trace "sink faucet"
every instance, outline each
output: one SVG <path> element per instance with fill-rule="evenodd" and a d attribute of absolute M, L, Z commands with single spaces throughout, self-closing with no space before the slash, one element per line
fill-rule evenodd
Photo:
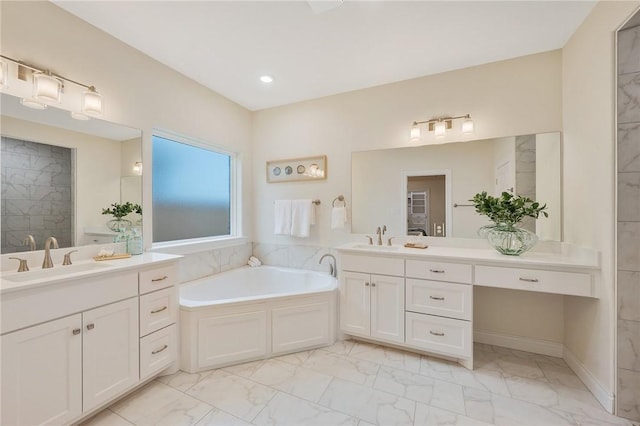
<path fill-rule="evenodd" d="M 332 254 L 327 253 L 322 256 L 319 261 L 319 264 L 321 264 L 323 259 L 326 257 L 331 257 L 329 258 L 333 259 L 333 264 L 329 263 L 329 271 L 330 273 L 334 278 L 337 277 L 336 259 L 335 258 Z"/>
<path fill-rule="evenodd" d="M 27 234 L 22 243 L 24 247 L 25 246 L 29 245 L 29 251 L 35 251 L 36 249 L 36 245 L 34 237 L 30 234 Z"/>
<path fill-rule="evenodd" d="M 386 225 L 383 225 L 383 227 L 377 227 L 376 233 L 377 235 L 377 244 L 378 246 L 382 246 L 383 245 L 382 241 L 382 237 L 385 233 L 387 230 L 387 229 Z"/>
<path fill-rule="evenodd" d="M 59 248 L 59 246 L 56 238 L 52 236 L 51 236 L 46 239 L 45 244 L 45 255 L 42 266 L 43 269 L 47 268 L 51 268 L 54 266 L 50 255 L 50 247 L 52 242 L 53 244 L 53 248 L 55 249 Z"/>

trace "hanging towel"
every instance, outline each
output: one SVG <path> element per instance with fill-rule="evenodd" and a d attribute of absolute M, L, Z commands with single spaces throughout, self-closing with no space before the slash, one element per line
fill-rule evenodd
<path fill-rule="evenodd" d="M 274 204 L 274 233 L 277 235 L 291 235 L 292 204 L 292 200 L 276 200 Z"/>
<path fill-rule="evenodd" d="M 347 221 L 347 210 L 345 206 L 341 206 L 339 207 L 333 207 L 331 215 L 331 229 L 343 229 Z"/>
<path fill-rule="evenodd" d="M 295 237 L 305 238 L 310 235 L 310 228 L 312 216 L 312 209 L 313 205 L 311 199 L 292 200 L 291 229 L 291 235 Z"/>

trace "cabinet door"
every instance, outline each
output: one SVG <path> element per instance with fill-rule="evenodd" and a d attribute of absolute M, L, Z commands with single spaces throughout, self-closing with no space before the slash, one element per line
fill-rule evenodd
<path fill-rule="evenodd" d="M 369 274 L 353 272 L 343 272 L 341 280 L 340 303 L 340 318 L 341 330 L 347 333 L 370 336 L 370 295 L 371 291 Z"/>
<path fill-rule="evenodd" d="M 371 275 L 371 337 L 379 338 L 384 340 L 404 343 L 404 307 L 405 299 L 404 278 L 378 275 Z"/>
<path fill-rule="evenodd" d="M 2 425 L 32 425 L 65 424 L 82 414 L 82 358 L 81 314 L 77 314 L 4 335 L 1 339 L 2 369 L 1 381 L 2 395 Z"/>
<path fill-rule="evenodd" d="M 83 327 L 83 410 L 86 412 L 114 397 L 139 382 L 138 308 L 138 298 L 134 298 L 97 308 L 83 313 L 82 323 Z"/>

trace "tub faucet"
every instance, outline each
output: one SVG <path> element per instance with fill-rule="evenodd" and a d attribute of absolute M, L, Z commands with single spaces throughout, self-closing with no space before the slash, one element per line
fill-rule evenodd
<path fill-rule="evenodd" d="M 56 238 L 52 236 L 51 236 L 46 239 L 45 244 L 45 255 L 42 266 L 43 269 L 47 268 L 51 268 L 54 266 L 50 255 L 50 247 L 52 242 L 53 244 L 53 248 L 55 249 L 59 248 L 59 246 Z"/>
<path fill-rule="evenodd" d="M 27 234 L 22 243 L 24 247 L 25 246 L 29 245 L 29 251 L 35 251 L 36 249 L 36 245 L 34 237 L 30 234 Z"/>
<path fill-rule="evenodd" d="M 326 257 L 331 257 L 329 258 L 333 259 L 333 264 L 329 263 L 329 268 L 330 276 L 331 274 L 334 278 L 337 277 L 336 259 L 335 258 L 332 254 L 327 253 L 322 256 L 319 261 L 319 264 L 321 264 L 323 259 Z"/>

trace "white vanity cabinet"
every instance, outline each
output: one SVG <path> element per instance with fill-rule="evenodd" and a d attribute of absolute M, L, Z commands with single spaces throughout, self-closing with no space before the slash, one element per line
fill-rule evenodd
<path fill-rule="evenodd" d="M 178 263 L 165 261 L 174 257 L 150 255 L 151 263 L 135 258 L 129 266 L 124 260 L 111 273 L 49 282 L 6 291 L 3 286 L 2 300 L 1 372 L 2 410 L 0 423 L 4 425 L 54 425 L 69 424 L 89 415 L 136 386 L 147 377 L 164 369 L 176 359 L 175 331 L 172 335 L 171 351 L 166 351 L 163 362 L 155 364 L 143 356 L 140 331 L 140 300 L 138 284 L 140 271 L 154 270 L 153 259 L 160 258 L 175 271 Z M 147 335 L 151 336 L 164 330 L 175 330 L 176 304 L 172 308 L 173 322 Z M 150 363 L 155 367 L 145 370 L 146 376 L 140 374 Z M 137 268 L 136 262 L 144 264 Z"/>
<path fill-rule="evenodd" d="M 359 256 L 346 256 L 342 257 L 342 265 L 343 273 L 340 280 L 340 319 L 341 329 L 347 333 L 374 338 L 391 342 L 404 343 L 404 303 L 405 295 L 404 276 L 404 259 L 386 259 L 390 261 L 377 262 L 378 259 Z"/>

